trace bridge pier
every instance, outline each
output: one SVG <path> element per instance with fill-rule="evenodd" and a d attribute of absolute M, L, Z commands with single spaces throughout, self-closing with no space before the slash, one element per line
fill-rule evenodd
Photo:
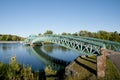
<path fill-rule="evenodd" d="M 105 49 L 101 49 L 101 55 L 97 56 L 97 76 L 100 77 L 104 77 L 105 75 L 106 62 L 106 58 L 107 52 L 106 54 Z"/>
<path fill-rule="evenodd" d="M 101 55 L 97 56 L 97 76 L 100 77 L 105 77 L 106 63 L 106 59 L 108 55 L 118 54 L 118 52 L 113 52 L 115 51 L 105 49 L 101 49 Z"/>

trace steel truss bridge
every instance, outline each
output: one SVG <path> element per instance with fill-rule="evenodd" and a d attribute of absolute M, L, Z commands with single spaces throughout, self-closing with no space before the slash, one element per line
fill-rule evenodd
<path fill-rule="evenodd" d="M 79 36 L 72 36 L 56 35 L 43 35 L 39 36 L 31 35 L 29 37 L 28 36 L 24 42 L 26 44 L 33 45 L 37 44 L 41 44 L 43 42 L 49 42 L 57 44 L 61 46 L 63 46 L 76 51 L 82 54 L 83 55 L 89 55 L 93 54 L 97 55 L 101 55 L 101 49 L 106 49 L 113 50 L 117 52 L 120 52 L 120 43 L 118 42 L 116 42 L 104 40 L 94 38 Z"/>

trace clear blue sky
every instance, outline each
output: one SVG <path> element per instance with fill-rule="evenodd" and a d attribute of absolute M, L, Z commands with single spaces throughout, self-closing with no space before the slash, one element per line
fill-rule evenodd
<path fill-rule="evenodd" d="M 0 0 L 0 34 L 13 34 L 21 36 L 27 36 L 31 34 L 34 34 L 43 33 L 47 30 L 53 30 L 54 33 L 70 32 L 71 33 L 77 32 L 81 30 L 85 30 L 93 32 L 97 32 L 99 30 L 103 30 L 111 32 L 116 31 L 118 31 L 120 34 L 120 0 Z"/>

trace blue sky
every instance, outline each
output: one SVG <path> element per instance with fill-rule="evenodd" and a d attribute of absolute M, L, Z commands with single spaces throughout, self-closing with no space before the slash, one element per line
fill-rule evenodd
<path fill-rule="evenodd" d="M 13 34 L 21 36 L 27 36 L 31 34 L 34 34 L 43 33 L 47 30 L 53 30 L 54 33 L 58 34 L 64 32 L 68 32 L 72 33 L 77 32 L 81 30 L 85 30 L 93 32 L 96 32 L 100 30 L 103 30 L 111 32 L 118 31 L 120 34 L 120 0 L 0 0 L 0 34 Z"/>

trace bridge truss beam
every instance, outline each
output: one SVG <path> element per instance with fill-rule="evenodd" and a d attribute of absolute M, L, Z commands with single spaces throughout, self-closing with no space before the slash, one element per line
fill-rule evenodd
<path fill-rule="evenodd" d="M 105 48 L 105 45 L 101 43 L 89 41 L 89 40 L 82 39 L 80 38 L 81 39 L 65 36 L 51 35 L 43 35 L 45 36 L 41 36 L 36 38 L 30 43 L 35 44 L 45 41 L 46 42 L 50 42 L 55 43 L 59 45 L 63 46 L 76 51 L 84 55 L 88 55 L 95 54 L 100 55 L 101 53 L 101 48 Z"/>

